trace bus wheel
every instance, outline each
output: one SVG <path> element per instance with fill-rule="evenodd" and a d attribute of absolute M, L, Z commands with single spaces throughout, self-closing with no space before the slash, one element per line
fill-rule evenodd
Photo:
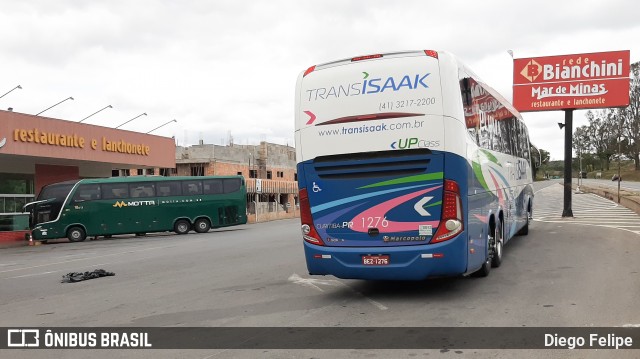
<path fill-rule="evenodd" d="M 491 263 L 491 267 L 498 267 L 501 265 L 503 253 L 503 245 L 504 241 L 502 227 L 502 223 L 498 222 L 495 227 L 493 239 L 489 241 L 492 245 L 492 249 L 493 253 Z"/>
<path fill-rule="evenodd" d="M 526 221 L 525 225 L 521 228 L 517 234 L 520 235 L 525 236 L 523 235 L 528 235 L 530 218 L 531 218 L 531 212 L 528 208 L 526 215 Z"/>
<path fill-rule="evenodd" d="M 211 227 L 210 221 L 206 218 L 200 218 L 195 221 L 194 226 L 196 232 L 201 233 L 205 233 L 209 231 Z"/>
<path fill-rule="evenodd" d="M 492 260 L 491 259 L 491 255 L 489 255 L 485 261 L 480 269 L 473 273 L 472 274 L 473 277 L 486 277 L 489 275 L 491 268 L 491 264 Z"/>
<path fill-rule="evenodd" d="M 72 242 L 80 242 L 85 240 L 86 238 L 86 233 L 83 228 L 79 227 L 71 227 L 67 232 L 67 238 Z"/>
<path fill-rule="evenodd" d="M 182 219 L 177 221 L 176 221 L 174 225 L 174 231 L 178 234 L 186 234 L 189 232 L 190 228 L 190 222 L 186 220 Z"/>

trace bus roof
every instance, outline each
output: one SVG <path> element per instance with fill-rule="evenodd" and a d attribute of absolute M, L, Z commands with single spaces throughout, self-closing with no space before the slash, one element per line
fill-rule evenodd
<path fill-rule="evenodd" d="M 144 182 L 157 181 L 155 182 L 164 181 L 191 180 L 214 179 L 236 178 L 243 177 L 238 175 L 232 176 L 168 176 L 170 177 L 162 176 L 135 176 L 119 177 L 101 178 L 85 179 L 81 180 L 81 184 L 90 184 L 113 183 L 129 183 Z"/>

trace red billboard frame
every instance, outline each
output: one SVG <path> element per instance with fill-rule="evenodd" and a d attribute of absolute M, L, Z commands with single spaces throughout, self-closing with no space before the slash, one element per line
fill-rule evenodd
<path fill-rule="evenodd" d="M 513 86 L 513 106 L 521 112 L 622 107 L 629 106 L 629 92 L 630 50 L 617 51 L 527 58 L 514 59 Z"/>

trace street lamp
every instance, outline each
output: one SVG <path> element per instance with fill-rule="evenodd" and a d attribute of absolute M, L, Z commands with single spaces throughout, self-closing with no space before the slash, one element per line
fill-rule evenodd
<path fill-rule="evenodd" d="M 173 122 L 177 122 L 177 120 L 175 119 L 172 120 L 167 122 L 145 133 L 148 134 L 168 124 Z"/>
<path fill-rule="evenodd" d="M 37 116 L 50 109 L 68 100 L 74 100 L 74 98 L 73 97 L 69 97 L 53 105 L 38 113 L 35 115 Z"/>
<path fill-rule="evenodd" d="M 1 96 L 0 97 L 1 98 L 5 96 L 13 91 L 17 89 L 21 89 L 23 88 L 19 85 L 18 85 L 12 89 Z"/>
<path fill-rule="evenodd" d="M 84 121 L 90 117 L 108 108 L 112 108 L 112 106 L 110 105 L 107 106 L 95 112 L 79 121 L 78 123 L 80 123 Z"/>
<path fill-rule="evenodd" d="M 134 120 L 139 117 L 144 116 L 142 115 L 146 116 L 147 114 L 145 113 L 143 113 L 127 121 L 116 127 L 114 128 L 117 129 L 122 126 Z"/>

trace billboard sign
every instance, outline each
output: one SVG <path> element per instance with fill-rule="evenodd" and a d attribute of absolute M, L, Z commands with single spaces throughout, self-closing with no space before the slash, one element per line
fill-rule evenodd
<path fill-rule="evenodd" d="M 629 105 L 630 50 L 619 51 L 514 59 L 513 103 L 515 108 L 520 112 L 577 109 L 624 107 Z"/>

